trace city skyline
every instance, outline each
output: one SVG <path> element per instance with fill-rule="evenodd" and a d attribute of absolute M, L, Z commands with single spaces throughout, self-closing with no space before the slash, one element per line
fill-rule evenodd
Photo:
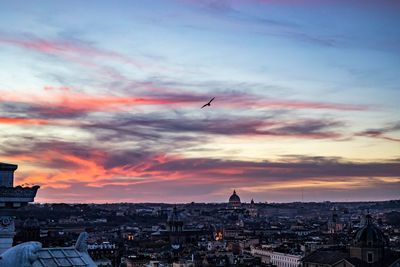
<path fill-rule="evenodd" d="M 400 89 L 400 46 L 400 5 L 395 1 L 318 1 L 308 0 L 296 1 L 252 0 L 211 1 L 178 0 L 174 1 L 122 1 L 115 3 L 104 1 L 40 1 L 4 1 L 0 3 L 0 126 L 0 162 L 18 164 L 15 184 L 37 184 L 42 187 L 35 201 L 42 202 L 96 203 L 111 202 L 165 202 L 172 203 L 207 202 L 225 202 L 235 188 L 244 203 L 253 199 L 257 202 L 324 201 L 367 201 L 399 199 L 400 185 Z M 210 107 L 200 108 L 215 96 Z"/>

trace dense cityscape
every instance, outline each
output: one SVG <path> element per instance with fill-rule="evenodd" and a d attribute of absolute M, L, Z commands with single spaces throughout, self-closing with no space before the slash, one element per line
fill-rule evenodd
<path fill-rule="evenodd" d="M 317 203 L 241 203 L 238 194 L 233 194 L 227 202 L 211 204 L 195 203 L 171 205 L 165 204 L 131 204 L 127 203 L 115 204 L 34 204 L 29 206 L 17 224 L 18 231 L 15 243 L 33 240 L 41 241 L 45 246 L 68 246 L 74 243 L 80 232 L 89 231 L 89 253 L 99 266 L 266 266 L 288 267 L 322 265 L 327 266 L 338 266 L 340 260 L 345 259 L 359 267 L 358 261 L 349 260 L 348 247 L 354 244 L 354 234 L 365 226 L 369 215 L 374 226 L 381 230 L 385 239 L 380 240 L 385 251 L 384 257 L 389 257 L 389 248 L 393 251 L 400 251 L 400 201 L 348 203 L 335 203 L 331 202 Z M 381 266 L 398 266 L 392 264 L 400 257 L 396 257 Z M 327 252 L 332 256 L 328 259 L 323 257 Z"/>
<path fill-rule="evenodd" d="M 5 248 L 7 240 L 15 234 L 11 248 L 3 254 L 4 258 L 0 260 L 0 266 L 13 266 L 4 264 L 11 251 L 20 249 L 20 246 L 32 246 L 31 240 L 40 242 L 35 260 L 30 266 L 101 266 L 105 267 L 162 266 L 186 267 L 193 266 L 262 266 L 279 267 L 356 266 L 397 267 L 400 263 L 400 200 L 377 202 L 352 202 L 292 203 L 242 202 L 238 192 L 234 191 L 227 199 L 227 203 L 202 203 L 174 204 L 153 203 L 77 204 L 55 204 L 37 203 L 25 205 L 32 200 L 40 187 L 12 187 L 13 173 L 16 169 L 16 165 L 0 163 L 1 182 L 0 193 L 2 227 L 0 234 L 1 247 Z M 14 224 L 16 232 L 11 234 L 9 226 Z"/>

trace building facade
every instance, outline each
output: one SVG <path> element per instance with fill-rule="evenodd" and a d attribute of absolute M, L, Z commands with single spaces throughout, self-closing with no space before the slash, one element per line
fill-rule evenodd
<path fill-rule="evenodd" d="M 301 266 L 301 262 L 302 256 L 300 255 L 295 255 L 278 252 L 269 249 L 263 248 L 256 248 L 252 246 L 251 249 L 251 253 L 253 256 L 257 256 L 261 257 L 263 262 L 265 263 L 269 263 L 277 266 L 278 267 L 297 267 Z"/>

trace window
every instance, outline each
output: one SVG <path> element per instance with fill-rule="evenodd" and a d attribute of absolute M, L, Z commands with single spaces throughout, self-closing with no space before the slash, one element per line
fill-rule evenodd
<path fill-rule="evenodd" d="M 367 252 L 367 261 L 368 263 L 372 263 L 373 261 L 373 252 Z"/>

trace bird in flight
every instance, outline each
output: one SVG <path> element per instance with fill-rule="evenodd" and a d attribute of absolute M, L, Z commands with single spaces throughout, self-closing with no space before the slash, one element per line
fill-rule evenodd
<path fill-rule="evenodd" d="M 211 106 L 211 102 L 216 98 L 214 96 L 208 103 L 204 104 L 201 108 L 203 108 L 207 106 Z"/>

